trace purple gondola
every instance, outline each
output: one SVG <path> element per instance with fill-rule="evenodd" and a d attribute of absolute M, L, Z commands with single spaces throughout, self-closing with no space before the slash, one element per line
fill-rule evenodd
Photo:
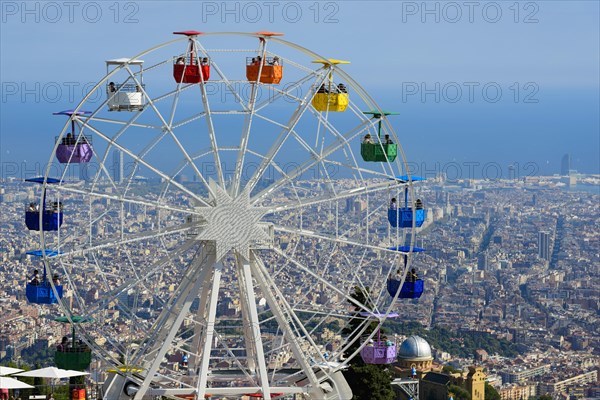
<path fill-rule="evenodd" d="M 53 113 L 53 115 L 67 115 L 71 120 L 71 132 L 63 137 L 56 137 L 56 142 L 59 142 L 56 152 L 57 159 L 61 163 L 86 163 L 90 161 L 93 155 L 92 138 L 81 133 L 76 134 L 75 129 L 75 116 L 88 115 L 92 113 L 88 111 L 82 111 L 74 112 L 74 110 L 67 110 L 65 111 Z"/>
<path fill-rule="evenodd" d="M 397 352 L 396 345 L 388 341 L 377 341 L 366 345 L 361 351 L 361 356 L 364 362 L 368 364 L 389 364 L 394 362 L 396 358 Z"/>
<path fill-rule="evenodd" d="M 377 340 L 366 344 L 361 350 L 360 355 L 364 362 L 368 364 L 390 364 L 396 361 L 397 351 L 396 344 L 389 340 L 382 340 L 381 335 L 381 331 L 377 331 Z M 377 319 L 381 319 L 384 315 L 375 313 L 367 313 L 361 312 L 360 315 L 366 317 L 374 317 Z M 398 316 L 397 312 L 385 315 L 386 318 L 394 318 Z"/>

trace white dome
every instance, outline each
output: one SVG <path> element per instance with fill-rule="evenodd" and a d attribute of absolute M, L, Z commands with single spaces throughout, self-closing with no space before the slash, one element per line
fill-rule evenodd
<path fill-rule="evenodd" d="M 398 353 L 398 357 L 402 359 L 419 360 L 432 359 L 431 349 L 428 343 L 422 338 L 418 336 L 411 336 L 402 342 Z"/>

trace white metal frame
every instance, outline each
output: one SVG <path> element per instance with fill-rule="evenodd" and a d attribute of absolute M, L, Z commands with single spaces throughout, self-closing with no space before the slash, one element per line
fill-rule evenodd
<path fill-rule="evenodd" d="M 87 106 L 93 91 L 106 85 L 116 73 L 128 73 L 130 82 L 139 85 L 148 104 L 135 112 L 106 116 L 106 100 L 89 116 L 74 116 L 78 125 L 96 138 L 94 150 L 98 166 L 94 180 L 84 186 L 67 182 L 56 187 L 67 198 L 85 200 L 87 209 L 76 217 L 85 218 L 64 226 L 59 240 L 40 231 L 41 247 L 56 247 L 64 254 L 44 260 L 48 269 L 62 271 L 74 291 L 73 305 L 62 304 L 68 316 L 74 310 L 100 320 L 120 311 L 129 321 L 130 337 L 115 335 L 115 326 L 90 326 L 83 338 L 107 365 L 140 367 L 142 372 L 120 372 L 139 387 L 134 399 L 141 399 L 147 394 L 164 395 L 193 394 L 202 399 L 205 394 L 234 395 L 261 393 L 266 400 L 274 393 L 303 393 L 312 398 L 341 399 L 342 393 L 329 393 L 324 382 L 360 352 L 344 353 L 366 331 L 372 319 L 364 318 L 349 340 L 324 358 L 324 342 L 317 335 L 331 318 L 346 324 L 353 318 L 351 308 L 382 314 L 378 322 L 382 324 L 396 299 L 386 299 L 385 278 L 400 266 L 403 254 L 392 251 L 373 236 L 374 225 L 386 211 L 385 204 L 376 206 L 379 198 L 398 193 L 408 184 L 412 194 L 412 184 L 392 179 L 408 167 L 400 145 L 398 161 L 365 165 L 355 153 L 362 135 L 375 129 L 377 122 L 362 114 L 363 109 L 379 109 L 357 82 L 333 64 L 315 70 L 309 59 L 324 59 L 320 55 L 279 38 L 249 34 L 220 33 L 204 36 L 260 38 L 258 54 L 282 49 L 310 57 L 306 63 L 285 59 L 286 69 L 296 70 L 297 81 L 283 88 L 254 83 L 247 101 L 238 93 L 225 65 L 221 66 L 216 55 L 249 50 L 212 50 L 205 48 L 199 36 L 166 42 L 116 64 L 76 108 L 75 112 Z M 151 72 L 171 67 L 171 59 L 157 61 L 138 73 L 129 68 L 169 46 L 179 46 L 185 40 L 194 40 L 197 58 L 210 55 L 212 73 L 241 103 L 238 110 L 223 110 L 212 104 L 206 85 L 174 84 L 174 90 L 157 96 L 152 87 Z M 317 112 L 310 104 L 317 89 L 332 73 L 351 89 L 348 115 L 355 121 L 351 127 L 337 127 L 336 119 L 328 113 Z M 218 331 L 217 308 L 231 281 L 236 282 L 241 310 L 245 356 L 227 343 L 233 341 Z M 239 145 L 220 145 L 223 133 L 216 128 L 215 120 L 228 115 L 244 115 Z M 258 90 L 268 90 L 275 101 L 287 98 L 293 101 L 291 116 L 279 122 L 267 112 L 271 103 L 258 101 Z M 192 149 L 178 132 L 204 118 L 209 149 Z M 136 173 L 142 169 L 163 180 L 163 189 L 159 195 L 136 194 Z M 169 171 L 155 164 L 150 156 L 168 139 L 182 157 Z M 122 183 L 113 181 L 107 162 L 116 149 L 133 164 Z M 338 204 L 347 200 L 362 200 L 368 205 L 359 225 L 349 224 Z M 327 207 L 334 216 L 331 229 L 316 230 L 306 224 L 304 214 Z M 182 271 L 172 295 L 164 296 L 153 282 L 163 271 Z M 267 150 L 259 151 L 251 144 L 260 134 L 252 129 L 258 123 L 270 125 L 277 134 Z M 132 208 L 149 212 L 153 227 L 141 232 L 131 231 L 128 219 Z M 189 353 L 189 370 L 177 373 L 166 366 L 164 356 L 175 351 Z M 289 171 L 282 163 L 281 153 L 291 144 L 307 154 L 304 161 Z M 331 251 L 313 266 L 299 248 L 300 243 L 318 243 Z M 183 118 L 177 113 L 184 97 L 197 91 L 202 111 Z M 307 290 L 291 301 L 281 285 L 296 272 L 307 280 L 299 286 Z M 96 273 L 100 299 L 91 301 L 83 293 L 81 275 Z M 138 317 L 145 296 L 163 304 L 161 313 L 149 321 Z M 296 361 L 294 368 L 269 367 L 266 361 L 278 351 L 289 351 Z M 218 354 L 222 354 L 237 367 L 240 378 L 215 374 Z M 371 251 L 389 261 L 378 276 L 366 269 Z M 316 195 L 304 186 L 303 174 L 316 169 L 322 174 Z M 134 150 L 127 143 L 128 131 L 148 132 L 145 146 Z M 319 307 L 307 298 L 318 287 L 339 300 L 327 300 Z M 330 166 L 346 172 L 354 181 L 354 187 L 344 187 L 329 171 Z M 187 169 L 195 175 L 202 190 L 197 191 L 176 178 Z M 232 181 L 227 180 L 220 164 L 229 154 L 236 158 Z M 353 286 L 371 291 L 368 304 L 361 304 L 352 297 Z M 137 251 L 144 246 L 153 246 L 149 263 L 140 265 Z M 199 164 L 209 161 L 215 166 L 216 182 L 202 171 Z M 258 168 L 248 177 L 242 176 L 249 157 L 258 160 Z M 278 174 L 276 181 L 264 188 L 258 186 L 270 169 Z M 105 398 L 124 398 L 122 386 L 112 385 Z M 402 231 L 388 229 L 387 240 L 397 243 L 404 239 Z M 257 309 L 257 295 L 265 299 L 272 316 Z M 316 135 L 301 126 L 306 120 L 318 123 Z M 227 229 L 215 229 L 227 213 L 231 214 Z M 399 143 L 391 126 L 384 117 L 384 129 Z M 347 276 L 335 274 L 334 262 L 341 264 Z M 289 199 L 278 201 L 282 189 L 288 190 Z M 290 239 L 287 252 L 277 241 Z M 342 338 L 344 325 L 331 335 Z M 61 178 L 68 178 L 69 165 L 64 166 Z M 196 312 L 189 311 L 197 297 L 199 305 Z M 295 88 L 307 88 L 305 93 L 297 97 Z M 277 323 L 275 332 L 269 332 L 270 321 Z M 112 259 L 119 267 L 108 267 L 107 259 Z M 187 204 L 173 199 L 179 196 L 187 199 Z M 166 111 L 161 105 L 170 100 L 170 108 Z M 115 214 L 110 202 L 120 204 Z M 275 237 L 268 240 L 265 226 Z M 46 177 L 54 172 L 49 162 Z M 237 231 L 245 232 L 242 239 L 235 237 Z M 99 336 L 107 343 L 97 345 Z M 143 71 L 147 86 L 141 84 Z M 101 223 L 106 231 L 98 234 Z M 249 212 L 257 218 L 244 218 Z"/>

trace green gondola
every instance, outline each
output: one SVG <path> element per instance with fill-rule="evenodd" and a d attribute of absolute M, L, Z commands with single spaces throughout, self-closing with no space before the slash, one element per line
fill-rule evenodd
<path fill-rule="evenodd" d="M 398 150 L 396 143 L 387 144 L 382 141 L 381 134 L 381 130 L 382 116 L 397 115 L 400 113 L 383 111 L 371 110 L 362 113 L 372 115 L 374 119 L 378 119 L 378 141 L 373 141 L 373 143 L 361 143 L 361 156 L 364 161 L 373 162 L 391 162 L 396 159 Z"/>

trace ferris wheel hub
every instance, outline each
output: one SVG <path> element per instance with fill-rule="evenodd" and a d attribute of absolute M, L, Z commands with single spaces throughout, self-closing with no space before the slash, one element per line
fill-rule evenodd
<path fill-rule="evenodd" d="M 266 208 L 251 206 L 248 190 L 244 189 L 238 196 L 232 197 L 221 187 L 212 182 L 211 186 L 214 194 L 211 206 L 196 208 L 196 212 L 204 221 L 203 228 L 195 238 L 197 240 L 214 242 L 216 250 L 216 262 L 220 261 L 229 251 L 234 251 L 249 261 L 250 256 L 250 248 L 261 247 L 273 241 L 272 237 L 268 232 L 268 225 L 260 221 L 263 217 L 270 210 Z"/>

